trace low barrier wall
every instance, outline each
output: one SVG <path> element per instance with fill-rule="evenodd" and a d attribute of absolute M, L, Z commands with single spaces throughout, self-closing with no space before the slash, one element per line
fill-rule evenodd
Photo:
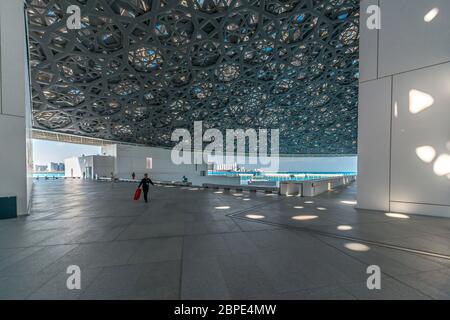
<path fill-rule="evenodd" d="M 227 190 L 246 191 L 254 192 L 258 191 L 262 191 L 268 193 L 278 193 L 279 189 L 278 187 L 267 186 L 263 186 L 241 185 L 226 185 L 218 184 L 204 183 L 203 186 L 204 188 L 223 189 Z"/>
<path fill-rule="evenodd" d="M 353 176 L 347 176 L 321 179 L 305 181 L 285 181 L 280 183 L 280 195 L 293 195 L 307 197 L 312 197 L 325 192 L 333 189 L 340 186 L 349 184 L 356 180 L 356 176 L 352 175 Z"/>

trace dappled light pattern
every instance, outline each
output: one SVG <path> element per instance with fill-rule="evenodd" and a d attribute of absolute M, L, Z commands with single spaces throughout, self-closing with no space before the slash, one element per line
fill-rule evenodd
<path fill-rule="evenodd" d="M 284 153 L 356 154 L 358 78 L 359 0 L 264 0 L 184 0 L 176 1 L 128 0 L 27 0 L 34 123 L 35 128 L 155 146 L 172 146 L 171 134 L 175 127 L 193 130 L 193 121 L 202 119 L 206 128 L 280 128 L 280 151 Z M 66 29 L 67 5 L 75 4 L 81 7 L 81 30 Z"/>
<path fill-rule="evenodd" d="M 416 154 L 419 158 L 421 160 L 426 163 L 430 163 L 434 160 L 436 156 L 436 152 L 434 148 L 430 146 L 422 146 L 416 148 Z"/>
<path fill-rule="evenodd" d="M 417 114 L 431 107 L 434 103 L 434 98 L 429 94 L 425 92 L 418 90 L 414 89 L 409 91 L 409 109 L 410 113 L 415 114 Z"/>
<path fill-rule="evenodd" d="M 441 154 L 436 160 L 433 167 L 434 173 L 438 176 L 442 176 L 449 175 L 450 173 L 450 155 L 448 154 Z"/>
<path fill-rule="evenodd" d="M 424 21 L 426 22 L 430 22 L 434 20 L 439 13 L 439 8 L 432 8 L 424 17 Z"/>

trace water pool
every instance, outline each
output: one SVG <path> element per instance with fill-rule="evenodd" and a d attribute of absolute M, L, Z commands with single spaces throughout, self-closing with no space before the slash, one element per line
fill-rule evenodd
<path fill-rule="evenodd" d="M 33 178 L 62 178 L 64 177 L 64 173 L 33 173 Z"/>
<path fill-rule="evenodd" d="M 262 172 L 258 171 L 252 172 L 224 171 L 209 171 L 207 175 L 215 176 L 240 177 L 240 185 L 247 185 L 251 184 L 258 185 L 266 185 L 279 186 L 279 183 L 283 181 L 304 181 L 337 177 L 356 175 L 356 172 Z"/>

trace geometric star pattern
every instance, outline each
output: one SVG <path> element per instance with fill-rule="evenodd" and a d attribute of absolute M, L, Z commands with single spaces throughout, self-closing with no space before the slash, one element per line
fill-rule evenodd
<path fill-rule="evenodd" d="M 263 128 L 280 130 L 280 152 L 294 154 L 356 154 L 359 53 L 359 0 L 71 0 L 29 0 L 27 4 L 33 105 L 33 126 L 40 129 L 153 146 L 169 147 L 174 145 L 170 138 L 174 128 L 193 129 L 193 122 L 202 120 L 204 128 L 231 129 Z M 81 8 L 81 30 L 69 30 L 66 26 L 66 8 L 74 3 Z"/>

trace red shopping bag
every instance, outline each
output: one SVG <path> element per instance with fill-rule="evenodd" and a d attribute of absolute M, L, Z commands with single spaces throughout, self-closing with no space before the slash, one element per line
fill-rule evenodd
<path fill-rule="evenodd" d="M 136 201 L 140 199 L 142 191 L 139 187 L 138 189 L 136 189 L 134 196 L 134 200 Z"/>

